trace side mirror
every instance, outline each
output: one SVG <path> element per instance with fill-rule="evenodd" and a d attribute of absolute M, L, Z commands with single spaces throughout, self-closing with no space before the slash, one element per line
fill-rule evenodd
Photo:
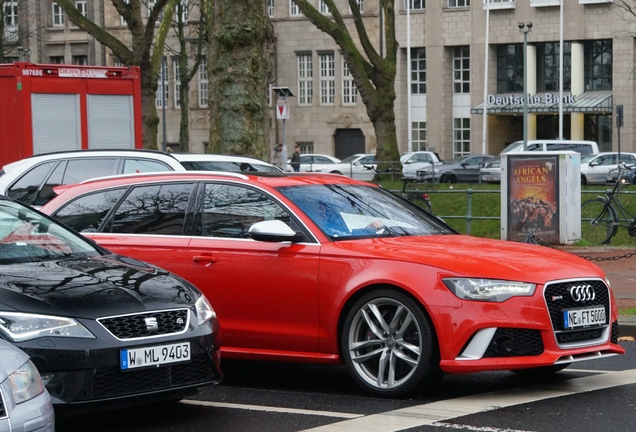
<path fill-rule="evenodd" d="M 299 241 L 303 238 L 303 234 L 292 230 L 287 224 L 279 220 L 270 220 L 266 221 L 258 222 L 249 227 L 249 233 L 251 238 L 258 241 L 271 242 L 285 242 L 287 241 L 292 242 Z"/>

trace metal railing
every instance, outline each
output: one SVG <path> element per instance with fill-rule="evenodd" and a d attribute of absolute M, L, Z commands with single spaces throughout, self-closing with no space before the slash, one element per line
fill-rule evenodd
<path fill-rule="evenodd" d="M 443 215 L 436 213 L 434 214 L 444 220 L 466 220 L 466 234 L 471 235 L 472 221 L 496 220 L 501 221 L 501 215 L 497 216 L 481 216 L 473 215 L 473 209 L 472 207 L 474 195 L 481 194 L 496 194 L 501 195 L 501 189 L 485 190 L 476 190 L 469 188 L 464 190 L 444 189 L 431 189 L 393 190 L 392 192 L 402 195 L 407 194 L 428 194 L 434 206 L 435 204 L 435 194 L 453 194 L 466 195 L 466 214 Z M 599 196 L 604 194 L 606 190 L 598 189 L 587 189 L 581 191 L 582 196 L 581 200 L 582 202 L 592 197 L 592 195 Z M 621 194 L 632 195 L 636 195 L 636 191 L 621 191 Z"/>

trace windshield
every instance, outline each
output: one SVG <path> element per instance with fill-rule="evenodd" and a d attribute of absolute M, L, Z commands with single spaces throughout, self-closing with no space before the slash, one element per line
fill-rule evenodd
<path fill-rule="evenodd" d="M 243 172 L 271 172 L 280 173 L 281 170 L 272 165 L 245 162 L 225 161 L 183 161 L 182 164 L 188 171 L 209 171 L 232 172 L 240 173 Z"/>
<path fill-rule="evenodd" d="M 511 152 L 515 152 L 521 150 L 523 150 L 523 141 L 516 141 L 518 142 L 514 142 L 503 149 L 500 154 L 503 154 Z"/>
<path fill-rule="evenodd" d="M 349 164 L 358 160 L 361 156 L 360 154 L 356 154 L 348 157 L 342 160 L 341 163 L 345 164 Z"/>
<path fill-rule="evenodd" d="M 0 264 L 49 260 L 57 260 L 61 258 L 96 256 L 100 254 L 91 244 L 79 236 L 64 228 L 60 225 L 25 206 L 6 200 L 0 200 Z"/>
<path fill-rule="evenodd" d="M 596 154 L 588 154 L 590 155 L 583 156 L 581 159 L 581 163 L 585 163 L 589 162 L 593 159 L 599 156 Z"/>
<path fill-rule="evenodd" d="M 375 237 L 416 236 L 455 233 L 453 229 L 415 205 L 383 189 L 371 186 L 336 184 L 327 185 L 311 185 L 282 187 L 278 190 L 296 205 L 328 236 L 335 240 L 348 239 L 359 237 Z"/>
<path fill-rule="evenodd" d="M 468 155 L 462 155 L 464 156 L 455 157 L 457 158 L 451 160 L 442 162 L 443 164 L 450 165 L 459 165 L 466 160 L 472 156 Z"/>

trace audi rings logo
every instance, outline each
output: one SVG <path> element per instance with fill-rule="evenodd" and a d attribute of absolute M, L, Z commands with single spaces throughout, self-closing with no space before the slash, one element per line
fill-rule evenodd
<path fill-rule="evenodd" d="M 577 285 L 570 287 L 569 291 L 572 298 L 575 302 L 581 302 L 590 301 L 595 299 L 595 291 L 591 285 L 587 284 L 588 285 Z"/>

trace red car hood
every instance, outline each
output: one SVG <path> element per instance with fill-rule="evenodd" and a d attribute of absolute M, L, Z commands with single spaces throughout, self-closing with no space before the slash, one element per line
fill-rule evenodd
<path fill-rule="evenodd" d="M 397 237 L 350 241 L 341 241 L 330 244 L 347 255 L 356 255 L 424 264 L 446 270 L 451 273 L 476 277 L 516 280 L 541 284 L 550 280 L 587 277 L 605 277 L 603 270 L 596 265 L 576 255 L 553 248 L 509 241 L 486 239 L 462 235 L 441 235 L 437 236 Z"/>

